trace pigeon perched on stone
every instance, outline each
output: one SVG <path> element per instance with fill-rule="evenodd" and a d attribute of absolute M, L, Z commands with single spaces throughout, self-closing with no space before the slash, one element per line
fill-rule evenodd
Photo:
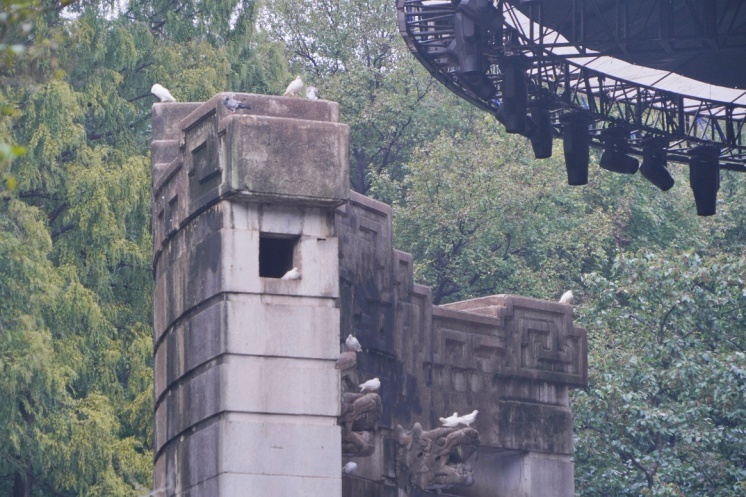
<path fill-rule="evenodd" d="M 564 304 L 571 304 L 573 298 L 573 294 L 571 290 L 567 290 L 561 297 L 559 301 L 559 303 Z"/>
<path fill-rule="evenodd" d="M 251 109 L 250 105 L 232 98 L 232 96 L 226 96 L 223 101 L 224 106 L 232 113 L 239 109 Z"/>
<path fill-rule="evenodd" d="M 459 421 L 459 417 L 456 411 L 455 413 L 454 411 L 453 415 L 446 418 L 439 418 L 440 421 L 444 427 L 454 427 L 458 425 Z"/>
<path fill-rule="evenodd" d="M 161 85 L 156 83 L 151 88 L 151 93 L 160 99 L 161 102 L 176 102 L 175 98 L 171 94 L 166 88 Z"/>
<path fill-rule="evenodd" d="M 467 426 L 470 426 L 475 420 L 479 410 L 475 410 L 471 413 L 463 416 L 458 417 L 458 423 L 463 424 Z"/>
<path fill-rule="evenodd" d="M 357 464 L 354 462 L 350 461 L 344 465 L 342 469 L 343 473 L 348 474 L 353 474 L 356 472 L 357 468 Z"/>
<path fill-rule="evenodd" d="M 293 268 L 285 273 L 281 278 L 283 280 L 297 280 L 301 279 L 301 274 L 299 271 L 297 267 L 293 267 Z"/>
<path fill-rule="evenodd" d="M 292 81 L 288 86 L 283 96 L 297 96 L 300 91 L 304 86 L 303 82 L 300 75 L 298 75 L 295 80 Z"/>
<path fill-rule="evenodd" d="M 346 338 L 345 344 L 348 350 L 350 350 L 358 352 L 362 351 L 362 349 L 361 345 L 357 339 L 351 334 Z"/>
<path fill-rule="evenodd" d="M 367 381 L 362 384 L 359 385 L 361 389 L 361 393 L 362 392 L 366 390 L 373 392 L 376 391 L 380 388 L 381 383 L 379 379 L 380 378 L 374 378 L 372 379 Z"/>
<path fill-rule="evenodd" d="M 306 97 L 310 100 L 317 100 L 318 98 L 318 89 L 314 86 L 310 86 L 306 87 Z"/>
<path fill-rule="evenodd" d="M 356 366 L 356 351 L 350 350 L 341 353 L 338 359 L 335 364 L 335 368 L 340 370 L 342 372 L 352 369 Z"/>

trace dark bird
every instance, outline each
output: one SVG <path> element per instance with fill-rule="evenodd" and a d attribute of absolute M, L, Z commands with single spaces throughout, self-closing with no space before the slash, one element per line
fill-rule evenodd
<path fill-rule="evenodd" d="M 239 109 L 251 109 L 250 105 L 244 103 L 234 99 L 230 96 L 226 96 L 223 101 L 225 107 L 233 113 Z"/>

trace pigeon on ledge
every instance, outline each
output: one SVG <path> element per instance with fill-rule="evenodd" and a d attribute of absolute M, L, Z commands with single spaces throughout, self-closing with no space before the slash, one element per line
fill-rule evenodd
<path fill-rule="evenodd" d="M 345 344 L 348 350 L 350 350 L 358 352 L 362 351 L 362 349 L 361 345 L 357 339 L 352 335 L 350 334 L 347 338 L 345 342 Z"/>
<path fill-rule="evenodd" d="M 561 297 L 559 301 L 559 303 L 564 304 L 571 304 L 573 298 L 573 294 L 571 290 L 567 290 Z"/>
<path fill-rule="evenodd" d="M 151 88 L 151 93 L 160 99 L 161 102 L 176 102 L 175 98 L 171 94 L 166 88 L 161 85 L 156 83 Z"/>
<path fill-rule="evenodd" d="M 439 418 L 440 422 L 442 423 L 444 427 L 454 427 L 458 425 L 459 419 L 457 412 L 454 412 L 453 415 L 446 418 Z"/>
<path fill-rule="evenodd" d="M 376 391 L 380 388 L 381 383 L 379 379 L 380 378 L 374 378 L 372 379 L 367 381 L 362 384 L 359 385 L 361 389 L 361 393 L 362 392 L 366 390 L 373 392 Z"/>
<path fill-rule="evenodd" d="M 470 426 L 475 420 L 478 413 L 478 410 L 474 410 L 472 413 L 459 417 L 458 422 L 467 426 Z"/>
<path fill-rule="evenodd" d="M 293 267 L 293 268 L 285 273 L 281 278 L 283 280 L 297 280 L 301 279 L 301 274 L 299 271 L 297 267 Z"/>
<path fill-rule="evenodd" d="M 231 113 L 235 113 L 236 110 L 241 109 L 251 109 L 250 105 L 244 103 L 234 99 L 232 96 L 226 96 L 223 101 L 224 105 Z"/>
<path fill-rule="evenodd" d="M 299 91 L 305 86 L 302 80 L 300 75 L 298 75 L 295 80 L 292 81 L 288 86 L 283 96 L 298 96 Z"/>

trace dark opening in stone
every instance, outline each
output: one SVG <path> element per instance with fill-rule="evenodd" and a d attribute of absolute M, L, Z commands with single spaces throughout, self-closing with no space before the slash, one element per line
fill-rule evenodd
<path fill-rule="evenodd" d="M 293 268 L 293 258 L 295 250 L 299 237 L 293 236 L 274 234 L 260 233 L 259 256 L 259 272 L 260 277 L 274 278 L 280 278 L 289 270 Z"/>

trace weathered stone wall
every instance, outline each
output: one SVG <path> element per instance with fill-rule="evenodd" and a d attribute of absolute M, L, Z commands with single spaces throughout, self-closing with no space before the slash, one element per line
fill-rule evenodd
<path fill-rule="evenodd" d="M 334 229 L 334 207 L 347 199 L 347 127 L 337 123 L 338 107 L 334 103 L 242 95 L 252 106 L 252 115 L 228 113 L 220 103 L 222 93 L 204 104 L 156 104 L 153 108 L 153 192 L 155 376 L 155 489 L 168 496 L 341 495 L 339 409 L 339 377 L 333 365 L 339 351 L 338 244 Z M 265 239 L 284 250 L 285 262 L 271 254 L 260 254 Z M 294 265 L 302 272 L 301 280 L 282 280 L 278 276 Z M 262 275 L 262 257 L 268 260 L 269 271 L 280 274 Z"/>
<path fill-rule="evenodd" d="M 356 460 L 363 478 L 381 482 L 380 492 L 396 478 L 392 430 L 399 424 L 410 428 L 415 421 L 430 429 L 440 426 L 438 418 L 480 410 L 475 424 L 482 444 L 475 468 L 475 484 L 469 488 L 449 491 L 462 495 L 507 497 L 520 496 L 560 497 L 573 495 L 572 442 L 572 417 L 568 402 L 568 388 L 585 386 L 587 379 L 585 330 L 573 326 L 571 306 L 529 298 L 501 295 L 433 307 L 429 288 L 412 283 L 412 257 L 392 248 L 391 207 L 351 192 L 350 201 L 337 210 L 336 224 L 340 241 L 341 335 L 355 334 L 365 349 L 358 357 L 358 370 L 365 379 L 377 376 L 383 381 L 379 392 L 383 400 L 381 450 L 369 458 Z"/>

